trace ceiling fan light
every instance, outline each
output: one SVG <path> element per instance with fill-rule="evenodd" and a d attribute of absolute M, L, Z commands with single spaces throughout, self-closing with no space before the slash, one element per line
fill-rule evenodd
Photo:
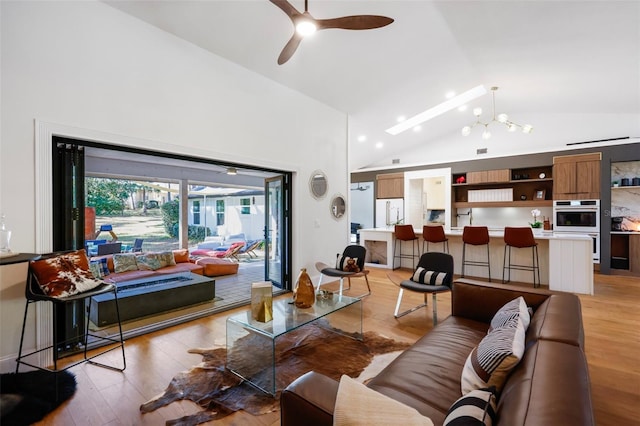
<path fill-rule="evenodd" d="M 316 32 L 317 28 L 316 24 L 312 21 L 307 19 L 302 19 L 297 23 L 296 28 L 296 32 L 302 36 L 308 36 Z"/>
<path fill-rule="evenodd" d="M 473 114 L 477 117 L 479 117 L 482 113 L 482 108 L 478 107 L 477 107 L 473 109 Z"/>
<path fill-rule="evenodd" d="M 531 133 L 533 128 L 532 125 L 527 124 L 523 126 L 523 133 Z"/>
<path fill-rule="evenodd" d="M 463 136 L 467 136 L 470 135 L 471 131 L 471 127 L 470 126 L 466 126 L 462 128 L 461 132 Z"/>
<path fill-rule="evenodd" d="M 502 123 L 506 123 L 508 120 L 508 115 L 504 113 L 500 114 L 497 117 L 498 122 Z"/>

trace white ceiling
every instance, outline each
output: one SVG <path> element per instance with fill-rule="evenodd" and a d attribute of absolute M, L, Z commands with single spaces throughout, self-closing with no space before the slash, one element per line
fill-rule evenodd
<path fill-rule="evenodd" d="M 351 159 L 351 170 L 366 166 L 391 156 L 395 150 L 423 146 L 455 133 L 474 119 L 470 112 L 451 111 L 425 124 L 421 132 L 408 131 L 394 138 L 383 130 L 395 124 L 399 115 L 412 116 L 445 100 L 445 93 L 452 90 L 460 93 L 480 84 L 501 87 L 496 96 L 499 111 L 508 112 L 514 121 L 525 124 L 528 115 L 561 114 L 640 114 L 640 1 L 451 1 L 310 0 L 309 11 L 317 19 L 359 14 L 374 14 L 392 17 L 396 22 L 381 29 L 361 31 L 324 30 L 303 41 L 290 61 L 280 66 L 275 61 L 294 30 L 288 17 L 268 0 L 196 1 L 183 0 L 139 1 L 116 0 L 105 3 L 313 98 L 350 115 L 350 137 L 353 142 L 360 135 L 367 135 L 367 143 L 358 145 L 358 156 Z M 468 106 L 482 106 L 490 110 L 491 95 L 486 95 Z M 299 11 L 304 10 L 304 0 L 289 0 Z M 384 149 L 374 149 L 375 142 L 384 142 Z"/>

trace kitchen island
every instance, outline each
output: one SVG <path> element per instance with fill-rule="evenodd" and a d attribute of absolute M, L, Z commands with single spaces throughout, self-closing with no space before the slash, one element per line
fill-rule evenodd
<path fill-rule="evenodd" d="M 593 273 L 592 240 L 590 236 L 578 234 L 562 234 L 550 232 L 542 232 L 534 235 L 538 244 L 541 284 L 548 287 L 552 290 L 593 295 Z M 360 243 L 367 249 L 366 266 L 393 269 L 393 249 L 395 242 L 394 228 L 373 228 L 360 230 Z M 504 256 L 504 229 L 489 228 L 490 242 L 489 247 L 492 282 L 501 282 Z M 454 272 L 461 275 L 462 251 L 462 228 L 445 229 L 445 234 L 449 240 L 449 252 L 454 258 Z M 512 253 L 512 263 L 531 264 L 531 249 L 514 249 Z M 467 246 L 467 259 L 486 259 L 486 248 L 482 246 Z M 533 283 L 533 273 L 528 271 L 512 270 L 511 275 L 512 281 Z M 488 278 L 487 267 L 466 266 L 466 277 Z M 412 259 L 402 259 L 402 264 L 397 259 L 394 267 L 413 269 Z M 422 229 L 414 229 L 419 241 L 419 256 L 422 252 Z M 411 253 L 411 242 L 402 242 L 403 254 Z M 432 244 L 431 251 L 442 251 L 442 244 Z"/>

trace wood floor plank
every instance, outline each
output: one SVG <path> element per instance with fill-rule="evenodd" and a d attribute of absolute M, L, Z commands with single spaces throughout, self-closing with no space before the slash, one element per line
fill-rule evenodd
<path fill-rule="evenodd" d="M 85 364 L 70 369 L 78 376 L 78 390 L 72 399 L 42 421 L 38 425 L 155 425 L 199 411 L 200 407 L 189 401 L 175 402 L 152 413 L 141 415 L 138 406 L 165 389 L 174 375 L 199 363 L 200 356 L 187 353 L 188 348 L 225 346 L 225 320 L 228 315 L 240 311 L 237 309 L 131 339 L 126 342 L 127 369 L 120 373 Z M 640 414 L 640 365 L 637 361 L 640 355 L 640 277 L 595 275 L 595 296 L 580 295 L 585 331 L 585 352 L 589 367 L 595 416 L 598 426 L 613 426 L 637 424 Z M 403 341 L 413 342 L 433 328 L 431 301 L 429 296 L 429 306 L 396 320 L 393 315 L 399 288 L 387 279 L 385 270 L 373 269 L 368 277 L 374 294 L 365 298 L 363 308 L 363 331 L 375 331 L 385 336 Z M 278 412 L 256 417 L 240 412 L 211 425 L 261 425 L 271 426 L 279 424 Z M 439 320 L 443 320 L 451 313 L 451 296 L 445 293 L 437 296 Z M 406 309 L 423 301 L 422 295 L 406 292 L 401 306 Z M 364 281 L 353 280 L 352 295 L 362 294 L 365 288 Z M 107 355 L 113 360 L 119 354 L 115 351 Z M 401 271 L 408 275 L 411 271 Z"/>

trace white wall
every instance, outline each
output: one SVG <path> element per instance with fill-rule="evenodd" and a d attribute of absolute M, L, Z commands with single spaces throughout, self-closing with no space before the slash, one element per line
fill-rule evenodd
<path fill-rule="evenodd" d="M 1 21 L 1 83 L 0 208 L 13 232 L 12 249 L 21 252 L 33 252 L 36 247 L 36 223 L 34 119 L 99 132 L 112 142 L 137 145 L 144 148 L 275 168 L 294 172 L 293 219 L 293 275 L 304 266 L 311 272 L 317 260 L 328 261 L 348 243 L 348 215 L 337 221 L 329 215 L 330 196 L 318 201 L 310 196 L 307 185 L 311 172 L 321 168 L 329 178 L 329 193 L 348 194 L 347 117 L 343 114 L 201 49 L 99 2 L 23 2 L 1 1 L 0 5 Z M 21 316 L 14 313 L 22 309 L 23 268 L 1 268 L 0 286 L 1 341 L 0 360 L 17 352 L 16 330 L 20 328 Z"/>

